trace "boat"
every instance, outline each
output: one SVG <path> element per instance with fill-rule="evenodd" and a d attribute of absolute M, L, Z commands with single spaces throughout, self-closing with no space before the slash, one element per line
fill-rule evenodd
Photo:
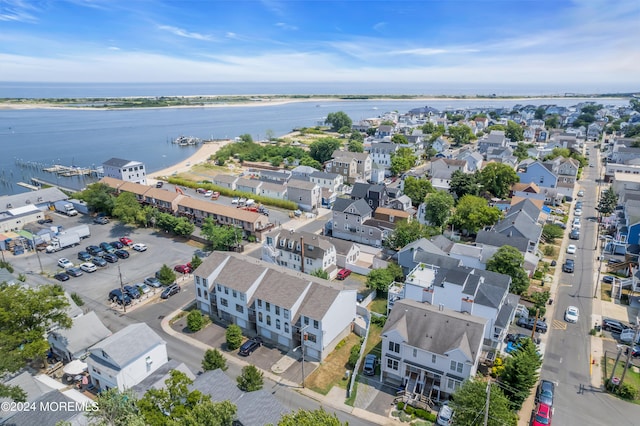
<path fill-rule="evenodd" d="M 187 146 L 196 145 L 202 143 L 202 141 L 200 138 L 189 136 L 180 136 L 172 140 L 172 143 L 177 144 L 180 146 Z"/>

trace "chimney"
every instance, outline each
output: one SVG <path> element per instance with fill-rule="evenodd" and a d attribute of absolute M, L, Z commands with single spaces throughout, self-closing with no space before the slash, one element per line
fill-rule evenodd
<path fill-rule="evenodd" d="M 304 242 L 303 237 L 301 234 L 300 239 L 301 250 L 300 252 L 301 262 L 300 271 L 304 273 Z"/>

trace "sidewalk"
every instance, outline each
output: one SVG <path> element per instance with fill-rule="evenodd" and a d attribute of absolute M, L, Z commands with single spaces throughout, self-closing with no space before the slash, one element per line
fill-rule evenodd
<path fill-rule="evenodd" d="M 324 407 L 332 408 L 330 409 L 348 413 L 375 424 L 384 425 L 398 424 L 388 417 L 382 416 L 363 410 L 349 406 L 344 403 L 345 397 L 343 392 L 337 393 L 329 392 L 326 396 L 315 392 L 307 388 L 301 388 L 299 384 L 285 379 L 270 371 L 263 370 L 264 377 L 271 380 L 276 383 L 290 388 L 320 403 Z M 161 322 L 161 326 L 164 332 L 182 341 L 186 344 L 205 350 L 210 349 L 217 349 L 198 340 L 176 331 L 170 326 L 170 321 L 185 308 L 193 303 L 189 302 L 188 304 L 166 316 Z M 274 365 L 274 371 L 285 371 L 292 359 L 287 353 L 279 362 Z M 222 353 L 227 362 L 242 367 L 251 364 L 235 357 L 226 356 L 224 352 Z"/>

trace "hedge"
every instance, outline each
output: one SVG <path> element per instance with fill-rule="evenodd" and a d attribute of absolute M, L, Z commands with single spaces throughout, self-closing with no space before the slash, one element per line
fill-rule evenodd
<path fill-rule="evenodd" d="M 298 209 L 298 204 L 292 201 L 277 199 L 230 189 L 218 186 L 211 183 L 200 183 L 189 180 L 173 177 L 169 177 L 167 182 L 171 184 L 192 188 L 192 189 L 201 188 L 218 192 L 222 195 L 232 197 L 242 197 L 254 199 L 256 202 L 267 205 L 292 210 Z"/>

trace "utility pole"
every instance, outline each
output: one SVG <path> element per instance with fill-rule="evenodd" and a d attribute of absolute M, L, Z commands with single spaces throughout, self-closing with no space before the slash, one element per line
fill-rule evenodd
<path fill-rule="evenodd" d="M 120 265 L 118 265 L 118 271 L 120 283 L 120 287 L 122 299 L 123 313 L 127 314 L 126 313 L 126 296 L 124 291 L 122 278 L 121 274 Z"/>
<path fill-rule="evenodd" d="M 531 338 L 532 342 L 535 342 L 535 334 L 537 326 L 537 322 L 539 317 L 539 308 L 537 308 L 536 311 L 535 319 L 533 325 L 531 334 Z"/>
<path fill-rule="evenodd" d="M 613 383 L 614 374 L 617 367 L 622 350 L 623 345 L 618 345 L 618 352 L 616 358 L 609 380 L 610 383 Z"/>
<path fill-rule="evenodd" d="M 491 381 L 489 380 L 487 384 L 486 397 L 486 401 L 484 417 L 484 426 L 488 426 L 489 412 L 490 401 L 490 397 Z"/>
<path fill-rule="evenodd" d="M 633 338 L 631 345 L 627 350 L 625 366 L 618 386 L 621 386 L 624 380 L 627 371 L 630 365 L 631 361 L 632 349 L 635 345 L 640 331 L 640 324 L 636 316 L 636 323 L 635 330 Z"/>

